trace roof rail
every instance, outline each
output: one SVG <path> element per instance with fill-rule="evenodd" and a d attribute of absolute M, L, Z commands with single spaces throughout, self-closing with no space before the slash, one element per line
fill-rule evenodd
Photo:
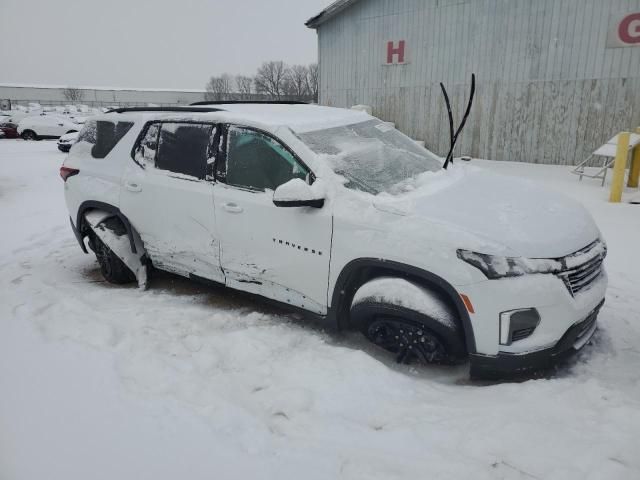
<path fill-rule="evenodd" d="M 168 106 L 170 107 L 126 107 L 111 109 L 105 113 L 114 113 L 137 112 L 186 112 L 209 113 L 214 112 L 223 111 L 223 109 L 217 108 L 191 108 L 191 106 L 177 107 Z"/>
<path fill-rule="evenodd" d="M 309 104 L 309 102 L 297 101 L 273 100 L 274 101 L 256 100 L 228 100 L 226 101 L 222 100 L 220 101 L 203 101 L 195 102 L 190 104 L 191 106 L 206 105 L 213 105 L 236 104 L 288 104 L 292 105 L 299 104 Z"/>

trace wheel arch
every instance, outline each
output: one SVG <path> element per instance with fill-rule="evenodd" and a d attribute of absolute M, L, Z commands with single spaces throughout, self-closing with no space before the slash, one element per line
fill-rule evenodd
<path fill-rule="evenodd" d="M 374 258 L 361 258 L 353 260 L 344 266 L 337 279 L 331 297 L 331 304 L 327 316 L 338 330 L 349 328 L 349 312 L 353 296 L 359 287 L 368 281 L 383 276 L 393 276 L 406 279 L 437 293 L 458 315 L 463 333 L 466 352 L 470 354 L 476 352 L 475 339 L 469 315 L 465 305 L 456 289 L 442 277 L 423 269 L 398 262 Z"/>
<path fill-rule="evenodd" d="M 78 237 L 81 247 L 85 253 L 88 253 L 84 244 L 83 239 L 87 235 L 89 227 L 85 220 L 84 214 L 93 209 L 102 210 L 114 214 L 123 224 L 126 230 L 129 241 L 131 247 L 132 253 L 137 253 L 137 249 L 135 243 L 135 239 L 133 233 L 133 228 L 125 215 L 121 212 L 119 208 L 107 203 L 93 200 L 89 200 L 81 203 L 77 211 L 76 226 Z"/>

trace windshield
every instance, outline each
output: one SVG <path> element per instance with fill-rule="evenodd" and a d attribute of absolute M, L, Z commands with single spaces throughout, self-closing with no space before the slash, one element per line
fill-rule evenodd
<path fill-rule="evenodd" d="M 346 187 L 374 194 L 383 193 L 398 194 L 414 189 L 414 179 L 422 173 L 439 171 L 442 167 L 442 160 L 391 126 L 377 119 L 373 119 L 365 122 L 321 130 L 307 132 L 299 135 L 302 141 L 316 153 L 325 155 L 332 169 L 347 180 Z"/>

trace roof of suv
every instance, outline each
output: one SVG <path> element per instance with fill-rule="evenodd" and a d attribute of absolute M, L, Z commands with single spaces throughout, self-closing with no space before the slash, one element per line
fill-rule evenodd
<path fill-rule="evenodd" d="M 372 117 L 360 111 L 308 104 L 295 104 L 291 105 L 281 104 L 223 104 L 217 106 L 223 110 L 241 115 L 246 118 L 261 123 L 275 125 L 285 125 L 297 132 L 302 132 L 316 130 L 333 126 L 350 124 L 365 121 Z"/>
<path fill-rule="evenodd" d="M 232 103 L 228 104 L 221 104 L 183 107 L 173 107 L 165 109 L 161 107 L 145 109 L 120 109 L 124 112 L 131 111 L 165 112 L 170 113 L 183 112 L 191 114 L 196 114 L 201 111 L 203 115 L 214 115 L 218 113 L 227 113 L 235 120 L 255 123 L 272 126 L 287 126 L 299 133 L 361 122 L 373 119 L 369 115 L 363 112 L 341 108 L 328 107 L 310 104 Z"/>

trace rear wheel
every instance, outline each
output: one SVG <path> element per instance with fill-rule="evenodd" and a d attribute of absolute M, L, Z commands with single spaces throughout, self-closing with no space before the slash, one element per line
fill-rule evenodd
<path fill-rule="evenodd" d="M 21 136 L 23 139 L 24 140 L 37 140 L 38 138 L 35 132 L 31 130 L 25 130 L 21 135 Z"/>
<path fill-rule="evenodd" d="M 90 246 L 94 252 L 98 261 L 102 275 L 108 282 L 116 284 L 123 284 L 137 281 L 134 273 L 126 266 L 122 260 L 115 255 L 103 241 L 92 232 L 89 237 Z"/>

